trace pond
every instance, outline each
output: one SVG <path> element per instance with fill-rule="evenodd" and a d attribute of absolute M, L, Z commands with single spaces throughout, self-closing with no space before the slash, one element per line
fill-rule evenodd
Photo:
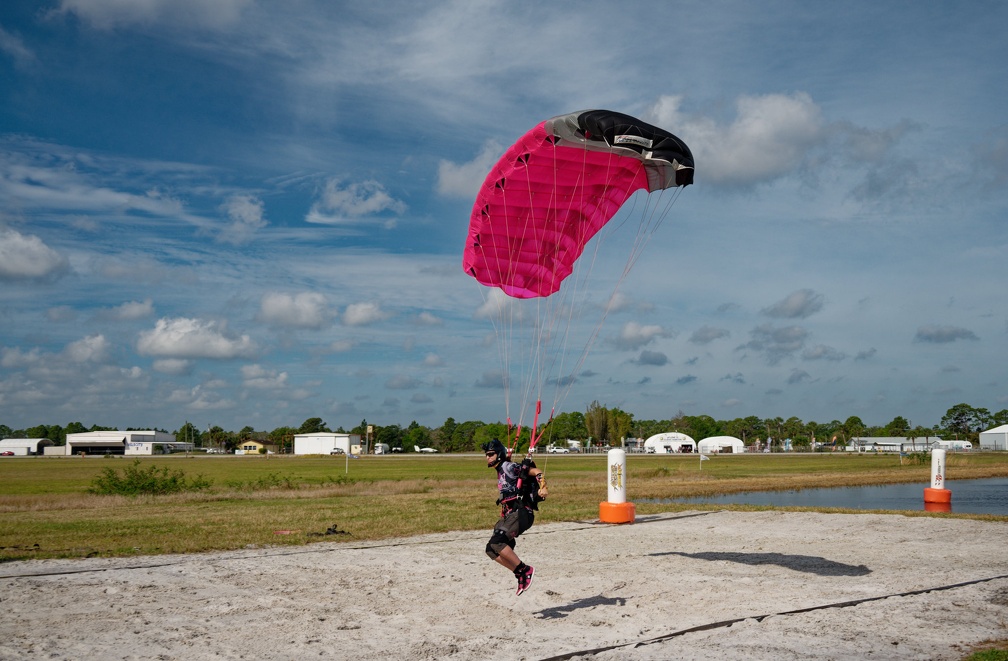
<path fill-rule="evenodd" d="M 654 500 L 643 500 L 638 502 L 665 502 L 707 504 L 740 504 L 764 506 L 790 507 L 794 506 L 847 508 L 851 509 L 924 510 L 924 489 L 930 483 L 912 483 L 906 484 L 811 489 L 767 492 L 746 492 L 723 496 L 697 498 Z M 949 481 L 946 486 L 952 493 L 951 512 L 959 513 L 1008 515 L 1008 478 L 991 478 L 987 479 Z"/>

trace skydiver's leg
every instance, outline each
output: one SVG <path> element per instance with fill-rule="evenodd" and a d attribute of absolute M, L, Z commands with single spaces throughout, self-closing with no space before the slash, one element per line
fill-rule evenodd
<path fill-rule="evenodd" d="M 506 545 L 495 559 L 495 561 L 513 572 L 521 563 L 521 561 L 513 549 L 507 546 Z"/>

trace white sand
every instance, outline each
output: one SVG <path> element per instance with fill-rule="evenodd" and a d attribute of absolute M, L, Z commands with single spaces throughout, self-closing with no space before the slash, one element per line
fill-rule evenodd
<path fill-rule="evenodd" d="M 462 532 L 370 543 L 324 542 L 301 548 L 276 548 L 196 555 L 0 564 L 0 659 L 542 659 L 579 652 L 591 659 L 962 659 L 976 642 L 1008 638 L 1008 523 L 903 516 L 721 511 L 639 517 L 635 525 L 611 526 L 592 522 L 537 525 L 519 540 L 518 554 L 537 569 L 531 590 L 516 598 L 513 577 L 483 554 L 490 531 Z"/>

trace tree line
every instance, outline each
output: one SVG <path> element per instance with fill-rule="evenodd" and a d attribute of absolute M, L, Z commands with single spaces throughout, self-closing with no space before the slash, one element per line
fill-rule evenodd
<path fill-rule="evenodd" d="M 995 413 L 963 403 L 951 407 L 938 424 L 931 427 L 916 425 L 899 415 L 886 425 L 868 426 L 858 416 L 822 423 L 796 418 L 763 418 L 752 416 L 720 421 L 708 415 L 687 415 L 680 410 L 673 418 L 661 420 L 636 420 L 633 414 L 593 401 L 584 412 L 563 412 L 537 429 L 540 447 L 556 442 L 562 444 L 569 439 L 596 446 L 619 446 L 625 438 L 645 439 L 655 434 L 674 431 L 687 434 L 696 440 L 721 435 L 738 437 L 747 445 L 769 442 L 777 446 L 788 438 L 795 449 L 808 449 L 814 444 L 845 445 L 854 437 L 927 437 L 932 436 L 977 442 L 980 431 L 1008 423 L 1008 408 Z M 515 430 L 500 422 L 467 421 L 459 422 L 449 416 L 440 427 L 432 428 L 413 421 L 405 427 L 398 424 L 380 425 L 363 420 L 349 431 L 340 426 L 332 430 L 321 417 L 306 419 L 299 427 L 282 426 L 266 433 L 247 426 L 236 432 L 214 426 L 202 431 L 187 421 L 175 432 L 157 429 L 174 435 L 178 442 L 192 442 L 197 447 L 214 448 L 229 452 L 250 440 L 256 440 L 288 452 L 293 450 L 293 435 L 321 432 L 357 434 L 371 446 L 380 442 L 409 453 L 415 446 L 436 448 L 442 452 L 474 451 L 493 438 L 505 440 L 511 445 L 517 436 L 519 448 L 528 448 L 531 429 Z M 119 429 L 100 425 L 85 426 L 77 421 L 65 425 L 41 425 L 17 430 L 0 423 L 0 438 L 48 438 L 58 445 L 66 444 L 66 434 Z"/>

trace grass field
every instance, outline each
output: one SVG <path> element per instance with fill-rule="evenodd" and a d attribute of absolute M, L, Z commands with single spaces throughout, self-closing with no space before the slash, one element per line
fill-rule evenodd
<path fill-rule="evenodd" d="M 129 457 L 17 457 L 0 459 L 0 560 L 202 552 L 272 545 L 298 545 L 319 541 L 359 541 L 455 530 L 490 529 L 496 517 L 496 479 L 481 455 L 370 456 L 350 461 L 343 457 L 248 456 L 201 456 Z M 902 463 L 897 455 L 813 454 L 719 455 L 701 465 L 695 455 L 628 455 L 627 490 L 630 501 L 724 494 L 751 491 L 915 482 L 929 486 L 930 463 Z M 594 520 L 598 518 L 598 504 L 607 497 L 605 455 L 543 455 L 536 460 L 546 471 L 551 494 L 537 518 L 538 522 Z M 97 496 L 88 491 L 107 468 L 118 472 L 130 465 L 167 469 L 211 482 L 210 488 L 201 491 L 160 496 Z M 950 480 L 1008 476 L 1008 453 L 948 454 L 946 471 Z M 694 509 L 697 505 L 636 503 L 637 515 Z M 1000 520 L 1008 517 L 946 514 Z M 924 511 L 907 514 L 930 517 Z"/>

